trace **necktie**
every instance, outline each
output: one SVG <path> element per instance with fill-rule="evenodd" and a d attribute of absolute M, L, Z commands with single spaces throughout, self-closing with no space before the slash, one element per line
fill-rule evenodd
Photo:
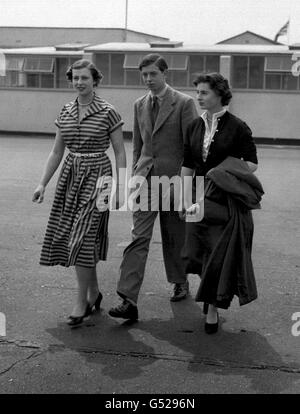
<path fill-rule="evenodd" d="M 154 127 L 158 114 L 159 110 L 159 105 L 157 96 L 153 96 L 152 99 L 152 114 L 151 112 L 152 118 L 152 126 Z"/>

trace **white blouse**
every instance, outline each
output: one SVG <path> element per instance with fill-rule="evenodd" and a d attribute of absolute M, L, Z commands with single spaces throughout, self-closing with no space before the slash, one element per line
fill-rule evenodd
<path fill-rule="evenodd" d="M 207 111 L 204 112 L 201 116 L 201 117 L 204 121 L 205 125 L 205 132 L 202 151 L 202 155 L 203 161 L 206 161 L 209 151 L 210 146 L 213 141 L 213 138 L 218 129 L 217 130 L 219 119 L 222 115 L 224 115 L 227 110 L 227 108 L 225 108 L 221 111 L 213 114 L 212 120 L 212 124 L 211 129 L 210 129 L 207 118 Z"/>

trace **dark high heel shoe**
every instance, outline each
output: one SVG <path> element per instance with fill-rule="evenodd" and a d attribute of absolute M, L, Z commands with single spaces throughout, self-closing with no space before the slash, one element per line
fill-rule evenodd
<path fill-rule="evenodd" d="M 100 291 L 96 300 L 93 305 L 89 305 L 91 313 L 94 307 L 96 311 L 100 310 L 100 305 L 103 298 L 103 296 L 101 292 Z"/>
<path fill-rule="evenodd" d="M 208 311 L 209 303 L 204 302 L 203 307 L 203 314 L 207 315 Z"/>
<path fill-rule="evenodd" d="M 90 315 L 91 311 L 91 308 L 88 304 L 84 313 L 82 316 L 73 316 L 71 315 L 69 316 L 67 324 L 70 326 L 77 326 L 81 324 L 84 320 L 84 318 L 85 318 Z"/>
<path fill-rule="evenodd" d="M 204 328 L 206 333 L 209 334 L 213 334 L 217 332 L 218 331 L 219 319 L 219 315 L 217 312 L 217 322 L 212 324 L 206 322 Z"/>

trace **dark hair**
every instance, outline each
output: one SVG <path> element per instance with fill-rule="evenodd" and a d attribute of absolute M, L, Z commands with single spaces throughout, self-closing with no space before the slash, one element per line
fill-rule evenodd
<path fill-rule="evenodd" d="M 94 86 L 98 86 L 103 76 L 99 69 L 90 61 L 86 59 L 82 59 L 75 61 L 68 69 L 66 73 L 67 79 L 72 82 L 73 76 L 73 69 L 80 69 L 85 68 L 89 69 L 92 75 L 94 82 Z"/>
<path fill-rule="evenodd" d="M 141 61 L 139 65 L 139 70 L 141 71 L 143 67 L 150 66 L 148 65 L 155 64 L 161 72 L 163 72 L 168 69 L 168 66 L 166 61 L 163 56 L 162 56 L 158 54 L 149 54 L 145 56 L 144 56 Z"/>
<path fill-rule="evenodd" d="M 219 73 L 210 73 L 206 74 L 197 74 L 195 79 L 192 83 L 196 86 L 200 83 L 208 83 L 210 87 L 215 93 L 221 97 L 221 102 L 222 106 L 224 106 L 228 105 L 232 97 L 232 94 L 229 85 L 228 80 L 225 78 Z"/>

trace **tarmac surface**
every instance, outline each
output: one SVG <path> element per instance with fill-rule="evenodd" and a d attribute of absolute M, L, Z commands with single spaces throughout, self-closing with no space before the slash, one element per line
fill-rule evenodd
<path fill-rule="evenodd" d="M 264 187 L 265 193 L 261 210 L 254 211 L 255 232 L 253 251 L 253 260 L 259 295 L 259 299 L 241 308 L 236 297 L 229 311 L 220 310 L 220 329 L 216 335 L 207 335 L 204 331 L 205 319 L 198 304 L 193 300 L 199 284 L 198 276 L 190 275 L 191 296 L 182 302 L 171 304 L 172 286 L 167 282 L 163 265 L 158 221 L 155 228 L 139 303 L 140 321 L 132 324 L 109 317 L 108 309 L 119 302 L 115 291 L 123 250 L 130 240 L 131 212 L 112 212 L 110 219 L 110 246 L 108 260 L 98 264 L 98 279 L 104 297 L 100 312 L 93 314 L 82 326 L 72 329 L 65 322 L 71 310 L 76 292 L 74 268 L 39 266 L 39 255 L 56 182 L 57 173 L 48 186 L 44 203 L 39 205 L 31 203 L 32 194 L 38 182 L 53 141 L 49 139 L 2 136 L 0 142 L 0 311 L 6 318 L 6 335 L 0 336 L 0 394 L 42 394 L 74 393 L 126 394 L 300 394 L 300 323 L 292 319 L 300 316 L 299 272 L 300 268 L 300 147 L 258 146 L 259 166 L 257 174 Z M 131 142 L 126 142 L 129 166 L 131 162 Z"/>

